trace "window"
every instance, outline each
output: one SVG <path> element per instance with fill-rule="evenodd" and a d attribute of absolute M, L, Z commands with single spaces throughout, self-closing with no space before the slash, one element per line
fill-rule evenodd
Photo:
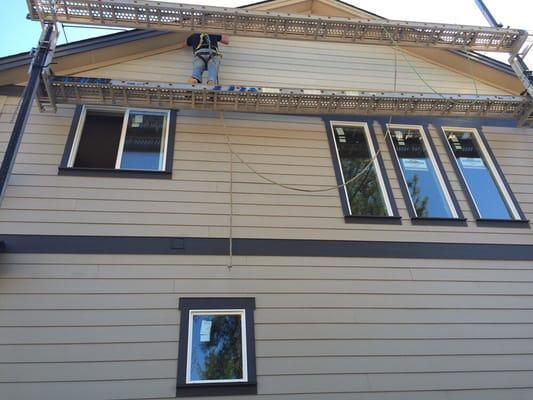
<path fill-rule="evenodd" d="M 71 132 L 72 137 L 69 141 L 64 159 L 60 169 L 77 171 L 150 172 L 171 172 L 171 164 L 175 125 L 175 115 L 169 111 L 156 110 L 127 109 L 88 107 L 83 107 L 78 110 Z"/>
<path fill-rule="evenodd" d="M 377 154 L 367 123 L 363 122 L 329 122 L 332 134 L 340 184 L 348 184 L 339 189 L 348 215 L 352 216 L 381 217 L 393 216 L 397 213 L 390 193 L 387 187 L 383 175 L 384 168 L 380 164 L 381 159 Z"/>
<path fill-rule="evenodd" d="M 449 151 L 455 161 L 456 170 L 464 185 L 474 207 L 477 219 L 498 220 L 524 220 L 523 216 L 504 181 L 502 176 L 497 170 L 496 165 L 476 128 L 460 128 L 442 127 L 444 132 Z"/>
<path fill-rule="evenodd" d="M 180 337 L 178 361 L 177 396 L 233 395 L 256 394 L 254 320 L 255 298 L 181 298 L 179 304 L 181 314 L 180 323 Z"/>
<path fill-rule="evenodd" d="M 443 174 L 437 166 L 437 161 L 431 148 L 429 140 L 421 126 L 397 125 L 390 125 L 389 130 L 392 147 L 402 180 L 403 188 L 409 198 L 410 214 L 415 218 L 450 219 L 458 219 L 463 217 L 459 215 L 458 208 L 444 180 Z"/>

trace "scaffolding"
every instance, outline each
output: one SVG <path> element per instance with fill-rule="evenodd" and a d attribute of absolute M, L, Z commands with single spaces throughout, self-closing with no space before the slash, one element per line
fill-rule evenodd
<path fill-rule="evenodd" d="M 224 86 L 208 87 L 200 85 L 193 86 L 173 83 L 133 82 L 85 77 L 79 78 L 53 76 L 47 66 L 43 71 L 42 83 L 37 95 L 42 109 L 55 108 L 57 103 L 86 104 L 164 108 L 179 108 L 228 111 L 317 115 L 323 114 L 411 115 L 513 118 L 523 125 L 533 125 L 533 91 L 532 78 L 520 55 L 528 37 L 527 31 L 515 29 L 383 20 L 324 17 L 288 14 L 240 9 L 133 0 L 27 0 L 31 18 L 45 25 L 54 25 L 58 22 L 186 32 L 212 31 L 237 35 L 318 41 L 421 47 L 507 52 L 511 54 L 510 63 L 526 89 L 527 96 L 492 96 L 425 93 L 400 93 Z"/>
<path fill-rule="evenodd" d="M 74 104 L 93 104 L 128 107 L 173 108 L 200 110 L 313 115 L 342 114 L 389 115 L 427 115 L 473 117 L 519 118 L 532 106 L 528 99 L 520 96 L 488 96 L 420 93 L 405 93 L 317 90 L 230 86 L 214 86 L 128 81 L 94 78 L 59 76 L 53 76 L 49 83 L 51 98 L 41 99 L 45 104 L 54 102 Z"/>
<path fill-rule="evenodd" d="M 187 32 L 196 32 L 209 31 L 235 35 L 287 39 L 384 45 L 397 45 L 411 47 L 424 47 L 516 53 L 521 49 L 528 36 L 527 31 L 516 29 L 448 24 L 414 22 L 374 19 L 362 19 L 289 14 L 239 9 L 148 1 L 123 0 L 27 0 L 31 19 L 43 22 L 55 23 L 59 22 L 94 25 L 106 25 L 119 27 Z"/>

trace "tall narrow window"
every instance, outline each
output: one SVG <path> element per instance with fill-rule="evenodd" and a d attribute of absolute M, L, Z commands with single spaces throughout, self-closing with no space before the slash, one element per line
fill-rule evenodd
<path fill-rule="evenodd" d="M 459 218 L 458 212 L 445 185 L 443 177 L 437 166 L 436 160 L 424 131 L 421 126 L 389 125 L 390 136 L 398 165 L 402 175 L 405 188 L 408 193 L 410 202 L 414 216 L 418 218 Z"/>
<path fill-rule="evenodd" d="M 474 204 L 478 219 L 513 220 L 522 220 L 520 213 L 504 183 L 503 179 L 496 169 L 495 163 L 491 158 L 476 129 L 462 128 L 451 128 L 443 127 L 447 142 L 452 153 L 458 170 L 472 202 Z"/>
<path fill-rule="evenodd" d="M 350 216 L 393 216 L 393 208 L 385 186 L 383 175 L 367 124 L 352 122 L 348 123 L 332 122 L 331 127 L 334 139 L 337 160 L 342 178 L 342 183 L 346 185 L 340 190 L 345 197 Z"/>

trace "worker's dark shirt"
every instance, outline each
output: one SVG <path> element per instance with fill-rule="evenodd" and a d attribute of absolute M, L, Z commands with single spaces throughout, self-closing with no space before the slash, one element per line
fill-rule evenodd
<path fill-rule="evenodd" d="M 187 46 L 193 47 L 193 51 L 195 51 L 200 43 L 201 34 L 197 33 L 189 36 L 187 40 Z M 209 34 L 209 38 L 211 43 L 211 48 L 218 51 L 218 42 L 222 40 L 222 35 L 215 35 Z M 204 38 L 203 42 L 200 49 L 209 49 L 207 38 Z"/>

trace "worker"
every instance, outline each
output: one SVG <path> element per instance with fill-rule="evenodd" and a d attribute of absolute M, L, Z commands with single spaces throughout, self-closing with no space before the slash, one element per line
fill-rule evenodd
<path fill-rule="evenodd" d="M 208 85 L 216 85 L 219 83 L 218 76 L 219 69 L 222 56 L 218 46 L 219 42 L 228 45 L 230 41 L 228 36 L 224 35 L 214 35 L 203 32 L 190 35 L 186 42 L 187 46 L 192 47 L 193 53 L 192 75 L 189 80 L 189 83 L 193 84 L 202 83 L 202 76 L 204 71 L 208 71 Z"/>

